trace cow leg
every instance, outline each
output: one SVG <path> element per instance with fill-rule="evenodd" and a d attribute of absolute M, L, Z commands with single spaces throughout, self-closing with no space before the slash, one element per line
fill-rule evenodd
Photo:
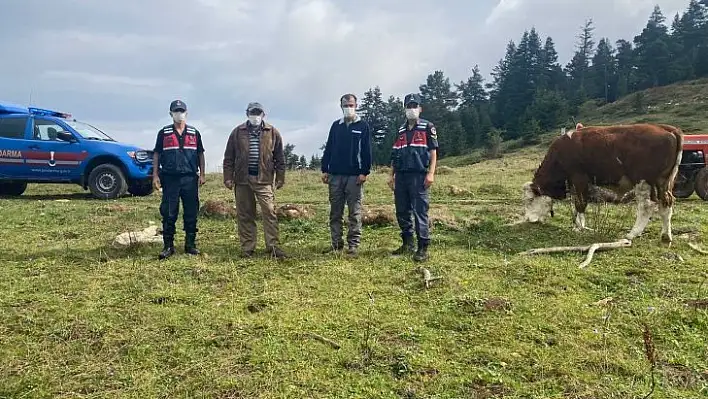
<path fill-rule="evenodd" d="M 589 189 L 588 178 L 585 176 L 573 176 L 572 183 L 575 189 L 574 204 L 574 231 L 593 230 L 587 227 L 586 226 L 585 211 L 586 211 L 589 195 Z"/>
<path fill-rule="evenodd" d="M 651 186 L 646 181 L 642 180 L 635 187 L 635 192 L 637 204 L 637 207 L 635 223 L 632 229 L 626 236 L 627 239 L 632 240 L 639 236 L 643 233 L 651 218 L 653 211 L 653 206 L 651 200 Z"/>
<path fill-rule="evenodd" d="M 673 206 L 666 206 L 660 202 L 659 207 L 659 214 L 661 217 L 662 221 L 661 242 L 672 243 L 672 230 L 671 221 L 673 210 Z"/>
<path fill-rule="evenodd" d="M 672 233 L 671 220 L 673 212 L 673 206 L 675 202 L 675 198 L 669 186 L 668 181 L 660 181 L 660 183 L 657 187 L 657 192 L 659 207 L 659 214 L 662 220 L 661 241 L 670 244 L 672 241 Z"/>

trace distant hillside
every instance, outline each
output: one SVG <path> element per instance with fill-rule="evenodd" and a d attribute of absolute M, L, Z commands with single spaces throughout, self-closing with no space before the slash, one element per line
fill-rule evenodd
<path fill-rule="evenodd" d="M 623 123 L 665 123 L 678 126 L 687 134 L 708 133 L 708 79 L 704 78 L 650 89 L 631 94 L 612 103 L 604 105 L 598 105 L 596 101 L 588 101 L 581 108 L 580 113 L 575 119 L 585 125 L 597 124 L 604 125 Z M 520 150 L 526 152 L 543 151 L 554 136 L 561 131 L 557 130 L 539 136 L 540 144 L 525 146 L 521 140 L 506 141 L 501 144 L 500 149 L 501 154 L 515 153 Z M 439 164 L 454 167 L 474 164 L 485 160 L 484 150 L 476 150 L 461 156 L 441 158 Z"/>
<path fill-rule="evenodd" d="M 606 124 L 621 123 L 658 122 L 672 124 L 677 126 L 687 133 L 693 133 L 708 132 L 708 79 L 699 79 L 641 91 L 622 98 L 615 102 L 598 107 L 594 102 L 588 102 L 582 106 L 580 115 L 577 119 L 585 124 Z"/>

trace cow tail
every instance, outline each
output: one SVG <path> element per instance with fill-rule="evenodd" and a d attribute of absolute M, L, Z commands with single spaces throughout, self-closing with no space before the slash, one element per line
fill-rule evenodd
<path fill-rule="evenodd" d="M 673 206 L 675 199 L 673 192 L 676 177 L 677 177 L 679 166 L 681 164 L 683 151 L 684 135 L 680 128 L 675 128 L 670 131 L 676 139 L 676 153 L 675 162 L 671 170 L 667 183 L 667 189 L 665 193 L 664 192 L 665 199 L 664 199 L 666 206 Z"/>
<path fill-rule="evenodd" d="M 679 165 L 681 164 L 683 151 L 684 135 L 680 128 L 676 128 L 672 133 L 676 139 L 677 144 L 676 153 L 675 163 L 673 166 L 671 173 L 669 177 L 669 191 L 672 191 L 676 177 L 678 173 Z"/>

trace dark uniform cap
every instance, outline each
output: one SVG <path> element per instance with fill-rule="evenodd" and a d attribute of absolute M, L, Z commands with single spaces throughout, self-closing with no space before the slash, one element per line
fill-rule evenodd
<path fill-rule="evenodd" d="M 258 109 L 264 112 L 264 109 L 262 105 L 258 102 L 250 102 L 247 107 L 246 111 L 249 112 L 254 109 Z"/>
<path fill-rule="evenodd" d="M 410 93 L 405 96 L 404 101 L 404 106 L 406 106 L 410 103 L 414 102 L 420 105 L 421 104 L 421 100 L 419 95 L 415 93 Z"/>
<path fill-rule="evenodd" d="M 171 102 L 170 107 L 170 111 L 173 112 L 177 110 L 178 109 L 183 109 L 185 112 L 187 109 L 186 104 L 180 100 L 175 100 Z"/>

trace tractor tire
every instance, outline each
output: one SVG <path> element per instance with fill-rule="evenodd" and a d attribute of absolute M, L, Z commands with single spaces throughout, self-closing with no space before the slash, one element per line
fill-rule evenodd
<path fill-rule="evenodd" d="M 695 181 L 695 190 L 698 196 L 703 200 L 708 201 L 708 168 L 703 168 L 696 174 Z"/>
<path fill-rule="evenodd" d="M 25 191 L 27 187 L 27 183 L 23 182 L 4 182 L 0 184 L 0 196 L 14 197 L 22 195 Z"/>
<path fill-rule="evenodd" d="M 115 165 L 106 163 L 96 166 L 89 175 L 88 182 L 89 189 L 93 196 L 99 199 L 115 199 L 124 195 L 127 190 L 127 182 L 121 169 Z"/>
<path fill-rule="evenodd" d="M 694 190 L 695 183 L 694 181 L 695 173 L 691 173 L 687 175 L 685 172 L 680 172 L 676 177 L 672 194 L 677 198 L 688 198 L 693 194 Z"/>
<path fill-rule="evenodd" d="M 153 184 L 152 186 L 152 181 L 140 181 L 136 182 L 132 182 L 128 188 L 128 193 L 134 196 L 138 196 L 140 197 L 147 196 L 151 195 L 154 191 Z"/>

